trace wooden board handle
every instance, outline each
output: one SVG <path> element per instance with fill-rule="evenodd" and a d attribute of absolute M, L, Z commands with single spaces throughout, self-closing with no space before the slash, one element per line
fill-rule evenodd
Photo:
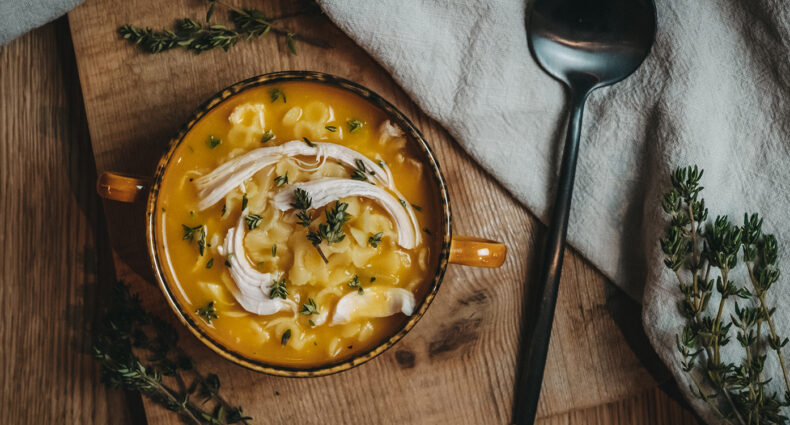
<path fill-rule="evenodd" d="M 145 195 L 150 184 L 150 179 L 143 177 L 134 176 L 111 172 L 104 172 L 98 177 L 96 188 L 99 195 L 104 198 L 116 201 L 131 203 L 136 201 Z"/>
<path fill-rule="evenodd" d="M 460 236 L 454 236 L 451 241 L 449 259 L 449 263 L 479 267 L 496 268 L 501 266 L 504 262 L 506 258 L 507 248 L 504 244 L 489 240 L 479 238 Z"/>

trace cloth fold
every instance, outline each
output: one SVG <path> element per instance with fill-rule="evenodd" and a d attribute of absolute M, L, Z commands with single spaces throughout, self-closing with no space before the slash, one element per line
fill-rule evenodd
<path fill-rule="evenodd" d="M 586 107 L 568 241 L 627 293 L 643 302 L 643 325 L 656 351 L 669 367 L 691 403 L 708 423 L 717 423 L 715 416 L 687 391 L 691 382 L 683 372 L 674 340 L 684 323 L 676 308 L 680 295 L 674 275 L 663 266 L 659 240 L 667 223 L 659 198 L 669 185 L 669 173 L 677 166 L 696 164 L 705 169 L 703 195 L 712 214 L 727 215 L 739 225 L 745 212 L 758 212 L 765 217 L 764 231 L 775 233 L 780 242 L 790 243 L 790 227 L 782 225 L 790 208 L 790 102 L 786 100 L 790 86 L 790 5 L 774 0 L 717 0 L 705 2 L 657 0 L 658 32 L 652 54 L 635 74 L 619 84 L 593 92 Z M 424 111 L 443 125 L 460 145 L 535 214 L 547 222 L 564 130 L 566 98 L 562 87 L 540 70 L 529 54 L 524 23 L 527 6 L 523 0 L 414 0 L 410 1 L 318 0 L 326 14 L 385 68 Z M 775 317 L 782 335 L 788 334 L 789 283 L 779 282 L 773 291 L 772 304 L 780 307 Z M 775 356 L 768 356 L 764 377 L 773 377 L 771 389 L 784 393 Z M 786 249 L 780 251 L 779 265 L 787 267 Z M 734 351 L 728 361 L 741 361 Z"/>
<path fill-rule="evenodd" d="M 40 26 L 57 18 L 63 15 L 78 5 L 84 0 L 0 0 L 0 46 L 6 44 L 15 38 L 36 27 Z"/>

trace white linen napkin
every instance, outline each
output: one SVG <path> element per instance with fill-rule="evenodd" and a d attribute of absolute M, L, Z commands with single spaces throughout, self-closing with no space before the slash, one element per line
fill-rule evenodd
<path fill-rule="evenodd" d="M 667 224 L 660 206 L 660 196 L 667 189 L 669 172 L 676 167 L 695 163 L 704 168 L 704 195 L 712 214 L 727 214 L 739 225 L 745 212 L 760 212 L 765 218 L 764 230 L 775 233 L 785 249 L 780 250 L 780 264 L 789 273 L 786 251 L 790 243 L 790 226 L 784 225 L 790 208 L 790 103 L 787 98 L 790 87 L 790 6 L 778 0 L 720 0 L 708 1 L 658 0 L 658 33 L 652 54 L 635 74 L 618 85 L 593 92 L 587 104 L 568 241 L 627 293 L 643 301 L 643 323 L 653 346 L 672 371 L 687 396 L 690 382 L 681 369 L 674 338 L 684 324 L 676 308 L 680 296 L 674 276 L 664 268 L 658 240 Z M 384 0 L 318 0 L 328 17 L 382 64 L 425 112 L 442 124 L 462 147 L 544 222 L 548 217 L 564 130 L 566 100 L 562 87 L 539 69 L 527 50 L 524 0 Z M 780 308 L 775 317 L 781 334 L 788 335 L 790 283 L 779 280 L 771 301 Z M 765 372 L 774 390 L 784 393 L 774 356 L 769 356 Z M 687 397 L 708 423 L 718 422 L 699 399 Z"/>
<path fill-rule="evenodd" d="M 40 26 L 66 13 L 84 0 L 0 0 L 0 47 L 33 28 Z"/>

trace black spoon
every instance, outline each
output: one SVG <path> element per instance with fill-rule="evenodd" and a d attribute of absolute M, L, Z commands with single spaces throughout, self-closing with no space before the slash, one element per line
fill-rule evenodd
<path fill-rule="evenodd" d="M 536 324 L 530 339 L 522 332 L 521 346 L 515 397 L 514 422 L 518 424 L 532 424 L 535 418 L 551 331 L 562 265 L 578 150 L 584 104 L 591 90 L 619 82 L 635 71 L 648 54 L 655 37 L 656 17 L 654 0 L 536 0 L 527 23 L 528 39 L 531 52 L 544 71 L 563 83 L 568 89 L 572 105 L 560 171 L 558 187 L 541 266 L 538 284 L 543 287 Z"/>

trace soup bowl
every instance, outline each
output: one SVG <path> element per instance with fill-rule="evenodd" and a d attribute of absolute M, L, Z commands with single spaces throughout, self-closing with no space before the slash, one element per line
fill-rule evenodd
<path fill-rule="evenodd" d="M 396 343 L 411 330 L 425 313 L 436 295 L 449 263 L 481 267 L 500 267 L 505 260 L 507 248 L 502 244 L 481 238 L 453 236 L 451 206 L 445 181 L 436 158 L 422 135 L 407 117 L 390 103 L 369 89 L 348 80 L 323 73 L 303 71 L 287 71 L 256 76 L 225 88 L 202 104 L 171 140 L 168 149 L 160 159 L 153 180 L 111 172 L 101 173 L 97 183 L 97 191 L 104 198 L 124 202 L 137 202 L 147 198 L 146 220 L 147 248 L 155 277 L 168 303 L 179 319 L 199 340 L 221 356 L 235 363 L 253 370 L 278 376 L 299 377 L 322 376 L 347 370 L 374 358 Z M 393 126 L 400 130 L 407 143 L 424 166 L 424 177 L 419 183 L 429 188 L 436 205 L 437 226 L 431 233 L 436 249 L 430 250 L 430 269 L 425 272 L 430 277 L 423 283 L 424 288 L 415 301 L 412 313 L 385 335 L 362 350 L 339 360 L 330 358 L 308 366 L 290 366 L 261 360 L 228 345 L 207 331 L 206 323 L 195 318 L 177 288 L 172 272 L 168 273 L 163 256 L 163 232 L 157 231 L 159 212 L 165 210 L 161 194 L 164 177 L 176 160 L 176 152 L 193 129 L 207 114 L 248 90 L 291 82 L 308 82 L 330 87 L 359 98 L 368 107 L 382 112 Z M 407 208 L 402 198 L 400 203 Z"/>

